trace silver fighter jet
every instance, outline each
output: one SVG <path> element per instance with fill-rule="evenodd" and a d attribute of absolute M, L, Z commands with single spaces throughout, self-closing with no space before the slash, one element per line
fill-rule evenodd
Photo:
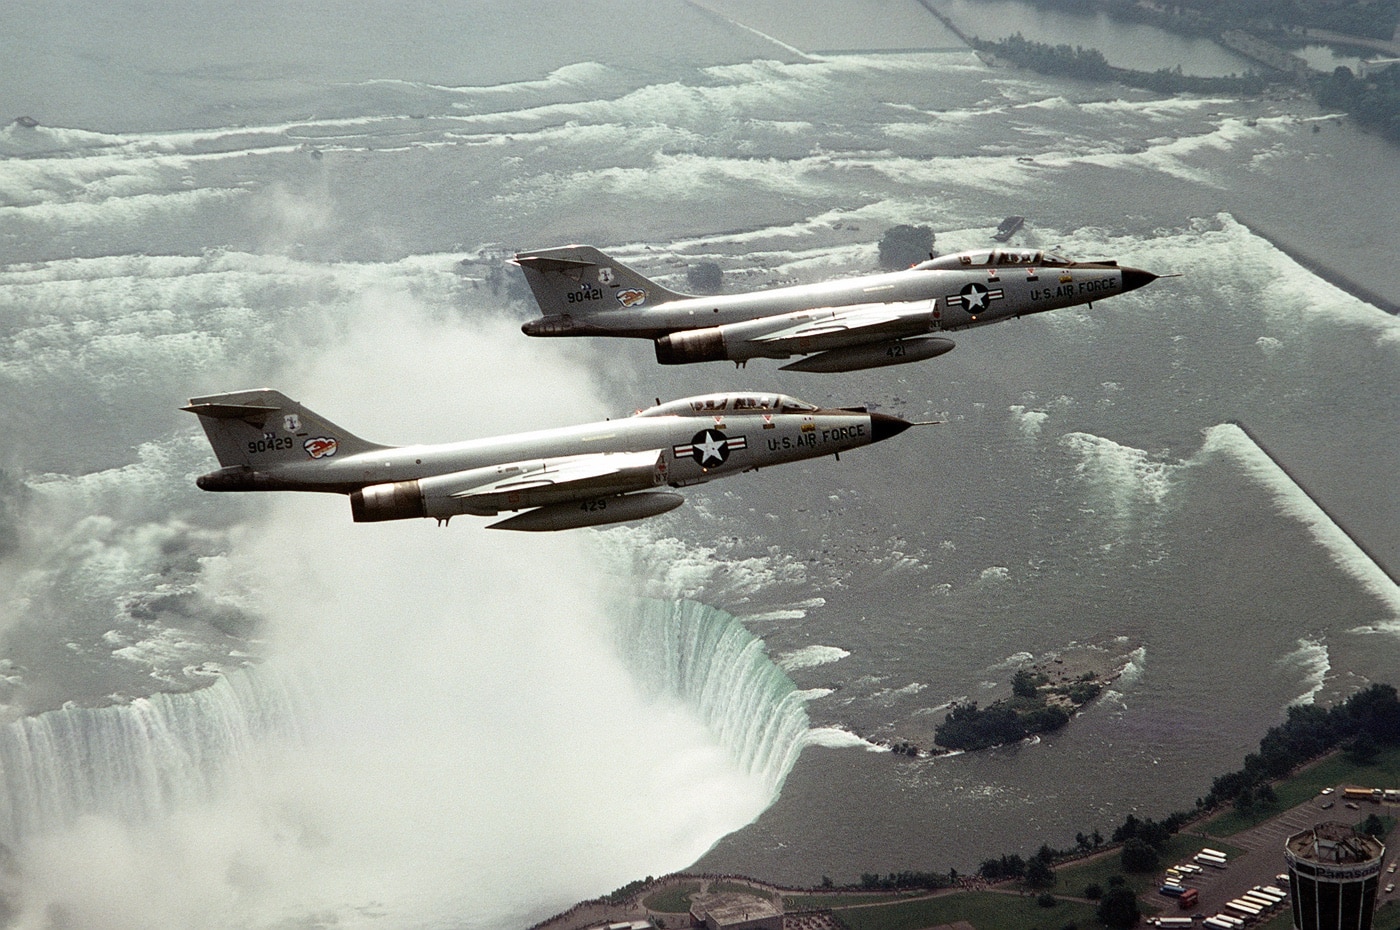
<path fill-rule="evenodd" d="M 1078 262 L 1034 249 L 996 249 L 969 251 L 932 258 L 901 271 L 724 296 L 694 297 L 668 290 L 588 245 L 518 253 L 513 261 L 522 269 L 544 316 L 521 327 L 531 336 L 619 336 L 654 339 L 657 361 L 669 365 L 732 359 L 739 366 L 754 358 L 806 357 L 781 367 L 790 371 L 837 372 L 907 363 L 940 355 L 954 348 L 953 340 L 932 334 L 979 326 L 1014 317 L 1088 303 L 1147 285 L 1159 275 L 1106 261 Z"/>
<path fill-rule="evenodd" d="M 197 486 L 208 491 L 318 491 L 348 494 L 355 522 L 431 517 L 443 522 L 462 513 L 483 516 L 518 512 L 490 528 L 539 531 L 602 525 L 658 515 L 681 505 L 683 497 L 657 488 L 692 485 L 767 466 L 839 453 L 894 436 L 912 425 L 903 419 L 858 408 L 823 409 L 782 394 L 745 392 L 710 394 L 663 403 L 617 420 L 439 445 L 383 446 L 360 439 L 276 391 L 261 389 L 192 398 L 185 410 L 197 414 L 222 468 L 197 478 Z"/>

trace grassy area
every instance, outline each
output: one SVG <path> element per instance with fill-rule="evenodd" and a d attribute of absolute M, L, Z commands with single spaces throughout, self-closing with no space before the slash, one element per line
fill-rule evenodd
<path fill-rule="evenodd" d="M 739 893 L 776 901 L 782 897 L 779 893 L 756 887 L 752 884 L 744 882 L 732 882 L 718 881 L 711 884 L 708 889 L 708 893 Z"/>
<path fill-rule="evenodd" d="M 910 897 L 909 893 L 841 893 L 825 895 L 785 895 L 783 900 L 786 911 L 816 908 L 840 908 L 867 904 L 881 904 L 901 900 Z"/>
<path fill-rule="evenodd" d="M 1275 786 L 1278 802 L 1266 808 L 1257 807 L 1247 815 L 1231 810 L 1213 819 L 1202 829 L 1211 836 L 1229 836 L 1254 826 L 1281 812 L 1318 795 L 1322 788 L 1346 785 L 1362 785 L 1370 787 L 1400 787 L 1400 746 L 1378 753 L 1374 764 L 1362 765 L 1351 761 L 1345 753 L 1337 753 L 1322 760 Z M 1343 807 L 1343 802 L 1338 796 L 1335 800 L 1337 806 L 1328 813 L 1341 821 L 1348 821 L 1347 814 L 1358 815 L 1357 820 L 1364 819 L 1370 805 L 1362 805 L 1360 811 L 1351 811 Z"/>
<path fill-rule="evenodd" d="M 1095 908 L 1084 903 L 1060 901 L 1053 907 L 1039 907 L 1035 897 L 988 892 L 962 892 L 878 907 L 841 909 L 836 912 L 852 930 L 915 930 L 963 920 L 982 930 L 1054 930 L 1073 924 L 1083 928 L 1099 926 L 1094 916 Z"/>
<path fill-rule="evenodd" d="M 662 889 L 643 899 L 643 906 L 655 912 L 684 914 L 689 912 L 692 895 L 700 890 L 701 886 L 699 882 L 683 884 Z"/>
<path fill-rule="evenodd" d="M 1087 886 L 1096 885 L 1105 890 L 1109 887 L 1109 879 L 1115 876 L 1123 877 L 1128 887 L 1139 894 L 1150 891 L 1160 883 L 1164 869 L 1172 865 L 1190 861 L 1191 857 L 1207 844 L 1231 856 L 1241 855 L 1243 850 L 1222 842 L 1206 840 L 1196 835 L 1179 834 L 1172 837 L 1165 849 L 1160 854 L 1160 868 L 1150 873 L 1126 874 L 1121 869 L 1121 850 L 1115 849 L 1105 856 L 1056 869 L 1057 883 L 1055 890 L 1080 897 Z"/>
<path fill-rule="evenodd" d="M 1289 907 L 1286 907 L 1266 922 L 1256 925 L 1252 930 L 1293 930 L 1293 923 L 1292 912 Z"/>
<path fill-rule="evenodd" d="M 1380 898 L 1390 900 L 1378 901 L 1372 924 L 1373 930 L 1400 930 L 1400 901 L 1394 900 L 1395 894 L 1387 895 L 1382 894 Z"/>

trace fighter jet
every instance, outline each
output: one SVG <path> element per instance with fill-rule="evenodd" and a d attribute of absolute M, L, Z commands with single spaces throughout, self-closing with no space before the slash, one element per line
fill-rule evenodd
<path fill-rule="evenodd" d="M 928 334 L 953 331 L 1094 301 L 1141 287 L 1160 277 L 1147 271 L 1119 266 L 1114 260 L 1079 262 L 1039 250 L 1001 249 L 967 251 L 931 258 L 906 270 L 732 295 L 700 297 L 670 291 L 588 245 L 517 253 L 513 260 L 522 270 L 544 316 L 521 326 L 531 336 L 622 336 L 654 340 L 657 362 L 675 365 L 728 359 L 742 366 L 750 359 L 804 357 L 781 368 L 809 372 L 837 372 L 909 363 L 943 354 L 955 346 L 950 338 Z"/>
<path fill-rule="evenodd" d="M 782 394 L 751 392 L 709 394 L 661 403 L 621 419 L 440 445 L 385 446 L 362 440 L 273 389 L 259 389 L 192 398 L 182 409 L 197 414 L 221 467 L 195 480 L 206 491 L 316 491 L 349 494 L 353 521 L 368 522 L 431 517 L 443 523 L 460 514 L 487 516 L 515 512 L 488 528 L 528 531 L 544 531 L 603 525 L 658 515 L 681 505 L 683 496 L 657 488 L 678 488 L 783 463 L 839 453 L 895 436 L 913 424 L 904 419 L 859 408 L 824 409 Z"/>

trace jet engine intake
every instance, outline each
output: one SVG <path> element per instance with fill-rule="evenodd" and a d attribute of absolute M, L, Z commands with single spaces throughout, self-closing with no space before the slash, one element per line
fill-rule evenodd
<path fill-rule="evenodd" d="M 656 358 L 660 364 L 675 365 L 724 360 L 730 358 L 724 336 L 718 326 L 709 328 L 674 332 L 655 341 Z"/>

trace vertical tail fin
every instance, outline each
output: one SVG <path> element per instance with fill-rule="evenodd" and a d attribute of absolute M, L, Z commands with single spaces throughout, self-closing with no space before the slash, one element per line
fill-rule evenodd
<path fill-rule="evenodd" d="M 576 245 L 558 248 L 518 253 L 512 261 L 522 269 L 543 316 L 582 316 L 606 310 L 642 307 L 688 296 L 667 289 L 592 247 Z"/>
<path fill-rule="evenodd" d="M 259 389 L 192 398 L 182 409 L 197 414 L 221 467 L 239 466 L 256 470 L 287 463 L 302 462 L 386 448 L 366 441 L 337 426 L 275 390 Z"/>

